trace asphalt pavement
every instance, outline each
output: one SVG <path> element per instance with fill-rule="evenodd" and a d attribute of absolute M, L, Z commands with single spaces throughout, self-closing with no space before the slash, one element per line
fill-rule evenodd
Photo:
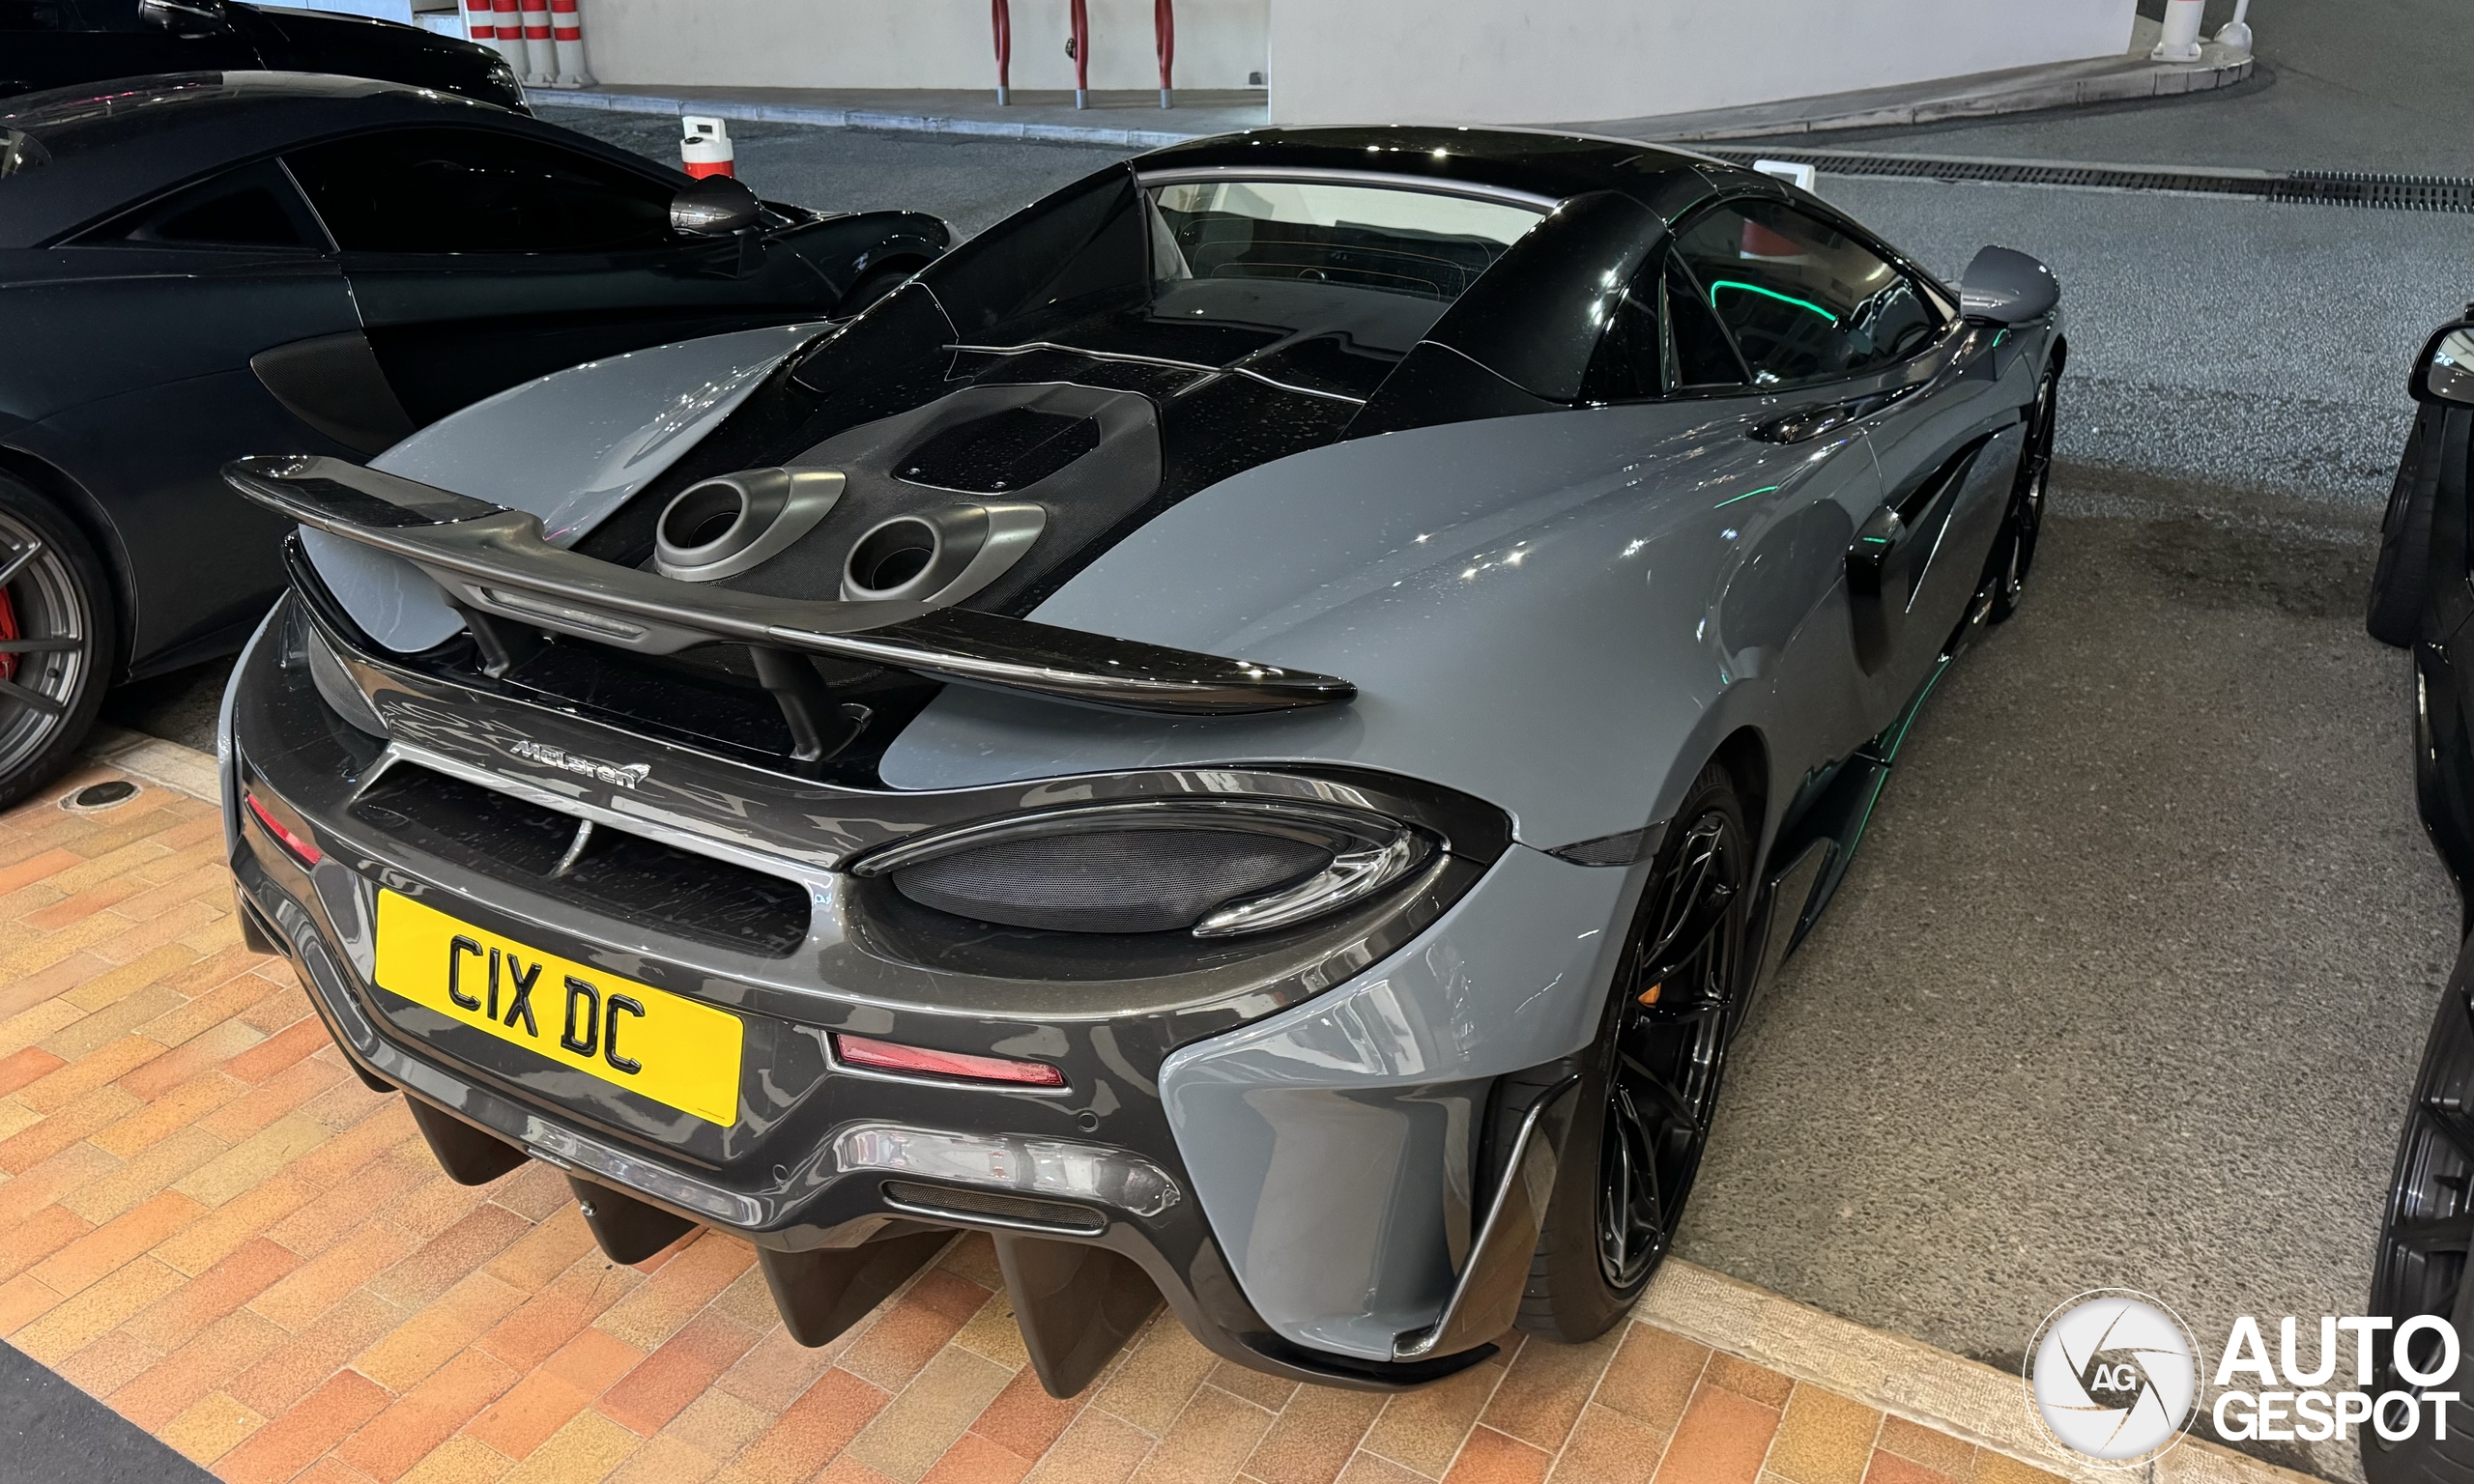
<path fill-rule="evenodd" d="M 2431 325 L 2474 294 L 2473 219 L 2193 197 L 1824 176 L 1821 191 L 1951 278 L 1984 242 L 2043 256 L 2063 278 L 2073 350 L 2052 523 L 2030 603 L 1947 678 L 1913 735 L 1837 904 L 1762 1003 L 1738 1047 L 1709 1163 L 1680 1246 L 1685 1256 L 1816 1305 L 1996 1363 L 2012 1364 L 2040 1316 L 2082 1288 L 2121 1284 L 2168 1297 L 2204 1336 L 2237 1314 L 2356 1313 L 2392 1146 L 2420 1042 L 2454 946 L 2455 899 L 2415 822 L 2408 776 L 2406 662 L 2363 636 L 2359 614 L 2374 522 L 2407 416 L 2403 364 Z M 736 125 L 739 174 L 765 195 L 832 208 L 924 206 L 970 233 L 1117 154 L 1083 147 Z M 205 746 L 219 678 L 210 669 L 123 693 L 111 713 L 124 724 Z M 582 112 L 559 120 L 669 159 L 668 120 Z M 2273 43 L 2328 9 L 2303 0 L 2258 0 L 2262 58 Z M 2114 127 L 2102 113 L 2024 126 L 2094 141 Z M 2282 1461 L 2348 1478 L 2353 1460 L 2332 1450 Z M 2144 115 L 2159 134 L 2183 114 L 2172 105 Z M 2374 0 L 2401 14 L 2429 0 Z"/>

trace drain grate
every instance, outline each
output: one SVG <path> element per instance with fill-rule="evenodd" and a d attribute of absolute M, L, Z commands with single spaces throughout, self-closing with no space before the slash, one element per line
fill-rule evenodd
<path fill-rule="evenodd" d="M 2474 214 L 2474 179 L 2342 171 L 2198 171 L 2121 165 L 1930 157 L 1896 154 L 1827 151 L 1710 149 L 1703 152 L 1735 164 L 1749 165 L 1758 158 L 1808 165 L 1827 174 L 2213 194 L 2284 202 L 2402 211 Z"/>

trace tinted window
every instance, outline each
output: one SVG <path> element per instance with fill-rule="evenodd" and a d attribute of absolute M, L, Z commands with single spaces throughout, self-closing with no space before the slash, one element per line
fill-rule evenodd
<path fill-rule="evenodd" d="M 1688 273 L 1669 256 L 1643 267 L 1618 301 L 1591 364 L 1583 392 L 1586 401 L 1622 401 L 1654 397 L 1666 390 L 1741 385 L 1746 376 L 1724 328 L 1708 309 Z"/>
<path fill-rule="evenodd" d="M 318 246 L 295 190 L 278 166 L 264 162 L 242 168 L 141 208 L 95 230 L 81 241 L 91 243 L 120 243 L 190 246 L 307 249 Z"/>
<path fill-rule="evenodd" d="M 1161 229 L 1152 247 L 1154 279 L 1268 278 L 1339 284 L 1440 300 L 1453 301 L 1543 214 L 1529 207 L 1383 186 L 1268 181 L 1217 181 L 1159 186 L 1151 194 Z"/>
<path fill-rule="evenodd" d="M 1746 371 L 1726 329 L 1721 326 L 1686 269 L 1671 260 L 1666 272 L 1666 298 L 1676 384 L 1683 387 L 1739 385 L 1746 381 Z"/>
<path fill-rule="evenodd" d="M 1758 383 L 1789 383 L 1854 373 L 1900 359 L 1923 348 L 1940 328 L 1941 317 L 1906 276 L 1872 251 L 1827 224 L 1775 202 L 1745 202 L 1711 211 L 1682 236 L 1682 248 L 1707 302 L 1728 327 Z"/>
<path fill-rule="evenodd" d="M 64 5 L 52 0 L 0 0 L 0 33 L 66 30 L 74 28 L 74 21 Z"/>
<path fill-rule="evenodd" d="M 316 146 L 288 159 L 336 244 L 346 250 L 409 253 L 611 251 L 660 246 L 672 241 L 667 215 L 673 190 L 664 184 L 577 153 L 511 135 L 465 129 L 399 129 Z"/>

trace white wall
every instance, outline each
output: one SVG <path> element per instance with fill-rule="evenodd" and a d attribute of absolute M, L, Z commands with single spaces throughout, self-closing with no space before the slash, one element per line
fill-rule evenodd
<path fill-rule="evenodd" d="M 2137 0 L 1270 0 L 1269 73 L 1273 121 L 1302 124 L 1393 122 L 1537 123 L 1626 119 L 1808 97 L 2122 52 L 2129 43 Z"/>
<path fill-rule="evenodd" d="M 590 68 L 603 83 L 828 88 L 993 88 L 995 76 L 989 0 L 582 0 Z M 1268 0 L 1177 0 L 1174 81 L 1179 88 L 1237 88 L 1264 68 Z M 1151 0 L 1087 0 L 1092 44 L 1090 82 L 1095 89 L 1154 89 L 1158 85 Z M 1074 63 L 1066 55 L 1068 0 L 1011 0 L 1014 88 L 1071 89 Z"/>

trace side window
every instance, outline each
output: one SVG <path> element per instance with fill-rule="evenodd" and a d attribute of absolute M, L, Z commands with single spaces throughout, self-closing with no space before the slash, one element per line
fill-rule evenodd
<path fill-rule="evenodd" d="M 287 158 L 331 235 L 343 250 L 398 253 L 542 253 L 620 251 L 663 246 L 673 242 L 668 214 L 672 190 L 661 182 L 578 153 L 511 134 L 471 129 L 406 128 L 354 137 L 309 148 Z"/>
<path fill-rule="evenodd" d="M 296 190 L 278 166 L 270 161 L 242 167 L 142 207 L 89 232 L 81 244 L 109 243 L 178 246 L 316 250 L 323 246 Z"/>
<path fill-rule="evenodd" d="M 1671 255 L 1662 254 L 1640 270 L 1616 304 L 1585 378 L 1583 398 L 1603 403 L 1654 398 L 1668 391 L 1740 385 L 1748 379 L 1725 329 L 1703 301 L 1688 272 Z"/>
<path fill-rule="evenodd" d="M 1682 252 L 1700 283 L 1705 300 L 1731 331 L 1758 385 L 1783 384 L 1852 374 L 1896 361 L 1924 348 L 1942 326 L 1940 312 L 1906 275 L 1867 248 L 1825 223 L 1779 203 L 1754 201 L 1722 206 L 1708 213 L 1682 235 Z"/>
<path fill-rule="evenodd" d="M 77 29 L 76 19 L 60 0 L 0 0 L 0 34 L 18 32 L 52 32 Z"/>

